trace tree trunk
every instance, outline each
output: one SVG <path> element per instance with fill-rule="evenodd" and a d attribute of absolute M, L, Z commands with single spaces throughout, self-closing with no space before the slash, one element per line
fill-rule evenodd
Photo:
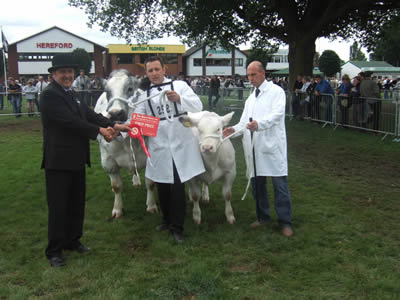
<path fill-rule="evenodd" d="M 313 60 L 315 52 L 315 44 L 316 38 L 304 36 L 303 34 L 302 36 L 297 36 L 293 39 L 289 41 L 289 52 L 288 56 L 289 60 L 289 84 L 290 90 L 292 90 L 297 77 L 297 75 L 301 74 L 307 76 L 312 76 L 313 68 Z"/>

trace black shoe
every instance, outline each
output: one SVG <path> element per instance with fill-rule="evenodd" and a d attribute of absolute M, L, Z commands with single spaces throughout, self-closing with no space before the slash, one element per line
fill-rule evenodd
<path fill-rule="evenodd" d="M 76 248 L 72 250 L 79 252 L 77 253 L 86 253 L 90 251 L 91 249 L 88 247 L 82 244 L 81 244 Z"/>
<path fill-rule="evenodd" d="M 182 233 L 177 233 L 179 232 L 172 231 L 171 233 L 173 236 L 176 242 L 176 243 L 180 244 L 184 242 L 184 238 Z"/>
<path fill-rule="evenodd" d="M 164 223 L 161 224 L 156 227 L 156 230 L 160 232 L 163 231 L 164 231 L 169 229 L 169 225 Z"/>
<path fill-rule="evenodd" d="M 53 267 L 61 267 L 66 265 L 66 263 L 64 259 L 65 258 L 63 258 L 59 256 L 54 256 L 49 258 L 50 264 Z"/>

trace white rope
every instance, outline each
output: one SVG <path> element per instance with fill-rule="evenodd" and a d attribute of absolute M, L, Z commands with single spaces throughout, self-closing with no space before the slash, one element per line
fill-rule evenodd
<path fill-rule="evenodd" d="M 251 181 L 251 176 L 254 172 L 254 165 L 253 167 L 253 172 L 247 172 L 248 174 L 248 180 L 245 191 L 241 199 L 242 201 L 246 198 L 249 188 Z M 223 142 L 235 135 L 239 134 L 238 133 L 246 131 L 247 129 L 248 128 L 244 127 L 237 131 L 236 131 L 222 139 L 222 143 Z M 253 138 L 250 149 L 251 153 L 253 153 L 254 143 L 254 136 Z M 247 165 L 247 170 L 249 170 L 249 167 L 250 161 Z M 210 135 L 210 137 L 214 137 L 212 136 Z"/>
<path fill-rule="evenodd" d="M 139 176 L 137 168 L 136 160 L 132 144 L 132 138 L 128 137 L 130 138 L 130 148 L 131 150 L 134 163 L 135 173 L 138 178 Z"/>

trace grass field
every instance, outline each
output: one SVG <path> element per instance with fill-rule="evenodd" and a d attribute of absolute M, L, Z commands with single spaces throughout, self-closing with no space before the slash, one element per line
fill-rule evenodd
<path fill-rule="evenodd" d="M 245 171 L 240 140 L 233 140 L 237 152 L 238 172 L 233 191 L 233 207 L 237 222 L 230 226 L 225 219 L 219 184 L 211 186 L 211 203 L 202 206 L 202 225 L 196 226 L 191 218 L 191 207 L 189 203 L 185 229 L 185 242 L 178 246 L 167 233 L 154 231 L 160 220 L 160 215 L 145 213 L 145 187 L 136 189 L 131 186 L 129 176 L 124 172 L 124 195 L 126 215 L 118 220 L 110 220 L 113 198 L 108 178 L 101 167 L 97 142 L 92 143 L 92 168 L 87 169 L 87 203 L 83 242 L 93 249 L 88 255 L 66 252 L 67 267 L 55 269 L 50 267 L 44 255 L 47 238 L 47 210 L 44 185 L 44 174 L 40 169 L 42 136 L 39 118 L 1 117 L 0 122 L 0 299 L 400 299 L 400 145 L 373 135 L 350 130 L 323 128 L 310 122 L 288 121 L 289 184 L 292 196 L 294 237 L 287 239 L 279 234 L 274 212 L 272 224 L 252 231 L 248 225 L 255 220 L 255 207 L 250 193 L 244 202 L 240 200 L 246 184 Z M 239 118 L 239 112 L 234 118 L 233 123 Z"/>

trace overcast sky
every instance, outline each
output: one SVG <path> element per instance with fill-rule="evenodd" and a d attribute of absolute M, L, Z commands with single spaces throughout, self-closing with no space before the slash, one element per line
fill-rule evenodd
<path fill-rule="evenodd" d="M 0 25 L 9 43 L 13 43 L 47 29 L 51 27 L 56 26 L 101 45 L 125 43 L 125 40 L 119 39 L 110 35 L 111 34 L 101 32 L 98 27 L 88 28 L 87 23 L 88 19 L 84 11 L 77 8 L 68 6 L 68 0 L 41 0 L 37 1 L 19 0 L 6 0 L 2 2 L 0 12 Z M 348 42 L 338 42 L 340 41 L 330 42 L 325 39 L 319 39 L 316 43 L 316 49 L 320 54 L 325 50 L 333 50 L 339 55 L 342 60 L 349 61 L 349 46 L 352 44 Z M 173 44 L 180 43 L 179 38 L 167 38 L 160 40 L 156 40 L 149 42 L 155 44 Z M 246 49 L 244 45 L 241 49 Z"/>

